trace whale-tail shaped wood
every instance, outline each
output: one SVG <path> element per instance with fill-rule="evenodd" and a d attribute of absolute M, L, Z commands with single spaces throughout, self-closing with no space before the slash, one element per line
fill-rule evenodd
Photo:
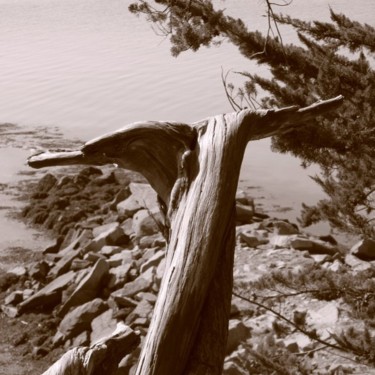
<path fill-rule="evenodd" d="M 100 165 L 110 163 L 142 173 L 154 188 L 167 209 L 170 229 L 166 268 L 148 334 L 144 342 L 137 370 L 137 375 L 156 375 L 221 374 L 225 354 L 232 287 L 233 259 L 235 244 L 235 197 L 243 155 L 248 142 L 287 132 L 326 112 L 336 109 L 344 99 L 340 96 L 326 101 L 322 101 L 305 108 L 291 107 L 276 110 L 244 111 L 214 116 L 190 125 L 164 122 L 142 122 L 129 125 L 120 130 L 86 143 L 80 150 L 65 154 L 49 153 L 40 154 L 29 159 L 29 166 L 38 167 L 76 163 Z"/>

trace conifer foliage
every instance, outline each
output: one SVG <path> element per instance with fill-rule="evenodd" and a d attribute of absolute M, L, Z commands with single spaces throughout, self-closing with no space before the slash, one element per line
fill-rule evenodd
<path fill-rule="evenodd" d="M 375 167 L 375 65 L 374 61 L 375 47 L 375 29 L 368 25 L 353 21 L 344 15 L 336 13 L 331 9 L 331 22 L 308 22 L 274 13 L 270 2 L 265 0 L 270 21 L 278 32 L 281 24 L 294 28 L 298 35 L 300 43 L 296 45 L 282 43 L 282 33 L 268 33 L 264 35 L 257 31 L 251 31 L 241 19 L 235 19 L 216 9 L 210 0 L 167 0 L 139 1 L 129 6 L 130 11 L 136 14 L 145 14 L 148 20 L 158 27 L 159 32 L 170 37 L 172 55 L 176 56 L 186 50 L 196 51 L 202 46 L 217 44 L 224 39 L 234 44 L 244 56 L 269 67 L 272 77 L 268 79 L 251 72 L 243 72 L 246 81 L 237 96 L 243 99 L 240 104 L 232 100 L 238 110 L 244 103 L 265 108 L 293 105 L 306 106 L 320 99 L 325 99 L 344 94 L 345 102 L 336 113 L 325 115 L 300 128 L 285 135 L 274 137 L 272 145 L 274 151 L 291 153 L 300 158 L 304 167 L 317 162 L 322 172 L 312 178 L 327 193 L 327 198 L 318 202 L 315 206 L 303 206 L 301 222 L 305 227 L 320 220 L 329 221 L 331 225 L 341 230 L 370 237 L 375 237 Z M 227 92 L 230 87 L 225 81 Z"/>

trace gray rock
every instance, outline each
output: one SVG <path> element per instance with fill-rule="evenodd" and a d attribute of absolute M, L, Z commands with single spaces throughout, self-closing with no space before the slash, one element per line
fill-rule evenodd
<path fill-rule="evenodd" d="M 245 371 L 247 370 L 240 369 L 242 368 L 237 364 L 231 360 L 224 362 L 223 373 L 223 375 L 246 375 L 249 373 Z"/>
<path fill-rule="evenodd" d="M 354 245 L 350 250 L 350 254 L 354 255 L 360 259 L 363 260 L 370 261 L 375 260 L 375 241 L 371 239 L 364 239 Z"/>
<path fill-rule="evenodd" d="M 91 323 L 91 331 L 90 339 L 91 345 L 95 343 L 101 339 L 109 335 L 116 329 L 117 323 L 116 319 L 113 318 L 113 309 L 109 309 L 104 312 L 93 319 Z"/>
<path fill-rule="evenodd" d="M 93 233 L 99 233 L 90 243 L 85 249 L 85 252 L 90 251 L 99 252 L 105 245 L 115 246 L 113 245 L 119 246 L 127 244 L 129 241 L 129 237 L 125 234 L 123 229 L 120 227 L 118 222 L 113 222 L 115 223 L 110 223 L 95 229 L 99 230 Z"/>
<path fill-rule="evenodd" d="M 117 222 L 113 222 L 105 224 L 96 227 L 92 229 L 93 237 L 95 238 L 105 233 L 107 233 L 105 234 L 112 233 L 118 226 L 119 228 L 119 223 Z"/>
<path fill-rule="evenodd" d="M 80 305 L 86 302 L 91 300 L 97 296 L 99 287 L 103 278 L 108 274 L 109 268 L 107 262 L 104 260 L 100 259 L 92 268 L 90 272 L 85 276 L 71 295 L 65 302 L 58 312 L 58 316 L 63 317 L 72 307 Z"/>
<path fill-rule="evenodd" d="M 21 302 L 22 302 L 23 298 L 23 292 L 21 291 L 14 291 L 6 297 L 5 296 L 4 303 L 6 305 L 16 305 Z"/>
<path fill-rule="evenodd" d="M 139 300 L 144 300 L 148 301 L 151 305 L 154 305 L 156 303 L 157 297 L 155 294 L 148 292 L 141 292 L 137 294 L 137 298 L 141 299 Z"/>
<path fill-rule="evenodd" d="M 236 202 L 238 202 L 244 205 L 252 206 L 254 204 L 254 200 L 245 192 L 241 190 L 239 190 L 236 192 L 236 196 L 235 198 Z"/>
<path fill-rule="evenodd" d="M 138 238 L 151 235 L 158 233 L 160 229 L 159 230 L 158 222 L 163 222 L 163 219 L 158 208 L 151 210 L 141 210 L 136 213 L 133 218 L 133 230 L 135 234 Z"/>
<path fill-rule="evenodd" d="M 317 310 L 309 309 L 308 317 L 307 322 L 313 327 L 319 329 L 327 328 L 331 328 L 337 323 L 339 316 L 339 311 L 337 307 L 335 302 L 327 302 L 324 306 Z"/>
<path fill-rule="evenodd" d="M 226 351 L 228 354 L 232 352 L 236 349 L 241 342 L 246 340 L 246 339 L 250 338 L 251 334 L 251 330 L 241 321 L 236 319 L 229 320 L 228 337 Z"/>
<path fill-rule="evenodd" d="M 36 280 L 41 281 L 45 280 L 46 277 L 50 268 L 50 267 L 47 262 L 43 260 L 38 262 L 34 263 L 29 267 L 28 272 L 29 276 Z"/>
<path fill-rule="evenodd" d="M 15 275 L 19 277 L 27 275 L 27 269 L 25 267 L 21 266 L 17 266 L 6 272 Z"/>
<path fill-rule="evenodd" d="M 89 346 L 90 344 L 90 332 L 86 330 L 82 332 L 72 340 L 72 347 L 85 346 Z"/>
<path fill-rule="evenodd" d="M 152 281 L 146 280 L 142 277 L 138 277 L 138 278 L 131 282 L 125 284 L 123 288 L 116 291 L 111 294 L 115 299 L 116 296 L 127 297 L 131 297 L 140 292 L 146 291 L 151 287 L 152 283 Z"/>
<path fill-rule="evenodd" d="M 291 242 L 297 238 L 297 235 L 274 235 L 270 237 L 270 245 L 272 245 L 274 249 L 287 248 L 288 248 L 291 246 Z"/>
<path fill-rule="evenodd" d="M 134 197 L 142 207 L 147 208 L 151 210 L 156 207 L 158 207 L 157 195 L 156 193 L 149 184 L 132 182 L 129 184 L 129 188 L 131 192 Z"/>
<path fill-rule="evenodd" d="M 108 309 L 108 305 L 100 298 L 97 298 L 80 306 L 76 308 L 70 312 L 64 317 L 59 326 L 58 329 L 65 337 L 67 339 L 75 336 L 86 330 L 90 330 L 92 320 L 103 312 Z"/>
<path fill-rule="evenodd" d="M 150 283 L 150 285 L 155 281 L 156 267 L 154 266 L 150 266 L 152 267 L 147 268 L 136 280 L 140 278 L 144 279 Z"/>
<path fill-rule="evenodd" d="M 76 271 L 88 268 L 89 267 L 92 265 L 92 262 L 86 259 L 82 259 L 74 258 L 69 269 Z"/>
<path fill-rule="evenodd" d="M 158 266 L 157 267 L 155 277 L 155 282 L 159 285 L 160 285 L 162 278 L 164 274 L 166 263 L 166 259 L 164 258 L 166 257 L 162 258 Z"/>
<path fill-rule="evenodd" d="M 126 217 L 124 218 L 129 218 L 133 216 L 136 212 L 142 209 L 142 207 L 139 203 L 136 197 L 132 195 L 131 195 L 126 199 L 117 204 L 116 208 L 119 215 Z"/>
<path fill-rule="evenodd" d="M 165 252 L 160 250 L 161 251 L 158 251 L 151 257 L 145 262 L 141 265 L 140 270 L 141 274 L 148 270 L 151 267 L 157 267 L 165 256 Z"/>
<path fill-rule="evenodd" d="M 257 236 L 253 231 L 249 232 L 245 231 L 241 231 L 240 233 L 239 231 L 239 238 L 248 246 L 252 248 L 254 248 L 258 246 L 263 244 L 267 244 L 269 242 L 268 239 Z"/>
<path fill-rule="evenodd" d="M 68 285 L 74 282 L 75 276 L 75 271 L 69 271 L 69 272 L 60 276 L 51 282 L 43 288 L 37 292 L 29 298 L 19 304 L 18 309 L 19 307 L 20 312 L 37 307 L 49 305 L 54 302 L 59 303 L 59 300 L 61 300 L 61 293 L 63 289 L 67 288 Z"/>
<path fill-rule="evenodd" d="M 51 269 L 49 272 L 48 277 L 51 278 L 55 278 L 65 273 L 69 270 L 72 263 L 74 259 L 81 256 L 81 250 L 79 249 L 74 249 L 76 250 L 71 249 L 69 253 L 67 253 L 59 260 L 56 263 Z"/>
<path fill-rule="evenodd" d="M 118 246 L 111 246 L 107 245 L 103 247 L 102 247 L 100 251 L 100 253 L 107 257 L 111 257 L 113 255 L 120 253 L 123 249 L 122 247 Z"/>
<path fill-rule="evenodd" d="M 242 204 L 243 203 L 236 202 L 236 221 L 242 223 L 247 223 L 251 221 L 253 217 L 254 213 L 254 206 Z"/>
<path fill-rule="evenodd" d="M 371 263 L 360 259 L 357 257 L 349 253 L 345 255 L 345 263 L 349 266 L 355 271 L 358 272 L 370 269 L 373 267 Z"/>
<path fill-rule="evenodd" d="M 273 224 L 274 231 L 276 234 L 283 235 L 288 235 L 299 234 L 299 232 L 298 227 L 285 221 L 275 221 L 271 224 Z"/>
<path fill-rule="evenodd" d="M 2 312 L 8 316 L 8 317 L 13 318 L 17 317 L 19 313 L 19 309 L 13 306 L 1 305 L 1 310 L 4 311 Z"/>
<path fill-rule="evenodd" d="M 119 266 L 109 269 L 110 279 L 108 283 L 108 288 L 111 289 L 117 289 L 123 286 L 128 280 L 128 278 L 129 272 L 133 265 L 132 263 L 129 263 L 125 264 L 120 264 Z"/>
<path fill-rule="evenodd" d="M 149 302 L 146 300 L 141 300 L 137 305 L 135 309 L 133 310 L 132 314 L 136 315 L 137 318 L 145 318 L 150 319 L 153 311 L 153 305 Z"/>
<path fill-rule="evenodd" d="M 292 240 L 291 241 L 290 245 L 293 249 L 298 250 L 313 250 L 314 246 L 314 242 L 307 238 L 302 238 L 298 237 Z"/>

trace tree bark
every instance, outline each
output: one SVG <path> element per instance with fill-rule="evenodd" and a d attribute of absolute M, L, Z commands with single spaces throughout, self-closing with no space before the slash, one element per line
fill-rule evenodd
<path fill-rule="evenodd" d="M 66 353 L 46 371 L 41 375 L 96 375 L 111 374 L 115 372 L 121 359 L 128 353 L 135 349 L 140 341 L 140 336 L 127 326 L 119 323 L 115 331 L 109 337 L 102 339 L 89 347 L 79 347 L 71 349 Z"/>
<path fill-rule="evenodd" d="M 142 349 L 136 375 L 156 375 L 221 374 L 225 354 L 232 287 L 233 261 L 235 242 L 235 197 L 243 155 L 248 142 L 287 132 L 324 112 L 333 110 L 343 101 L 341 96 L 302 109 L 291 107 L 278 110 L 244 111 L 215 116 L 190 125 L 177 123 L 151 122 L 131 124 L 121 130 L 86 143 L 80 151 L 71 151 L 67 153 L 46 153 L 29 158 L 29 165 L 37 168 L 51 165 L 80 164 L 101 164 L 112 163 L 142 173 L 158 193 L 165 209 L 167 223 L 170 228 L 166 267 L 149 330 Z"/>

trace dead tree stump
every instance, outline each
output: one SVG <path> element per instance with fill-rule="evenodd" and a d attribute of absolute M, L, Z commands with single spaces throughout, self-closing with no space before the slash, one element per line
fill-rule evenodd
<path fill-rule="evenodd" d="M 309 120 L 325 112 L 334 110 L 343 101 L 341 96 L 325 101 L 321 101 L 305 108 L 291 107 L 275 110 L 243 111 L 216 116 L 191 124 L 150 121 L 131 124 L 120 130 L 88 142 L 78 151 L 49 152 L 33 156 L 29 160 L 29 165 L 36 168 L 55 165 L 86 164 L 102 165 L 110 163 L 142 173 L 158 194 L 165 215 L 169 233 L 166 268 L 152 320 L 139 360 L 137 375 L 156 375 L 221 374 L 225 353 L 231 300 L 235 238 L 235 197 L 243 155 L 248 142 L 284 133 L 301 126 Z"/>

